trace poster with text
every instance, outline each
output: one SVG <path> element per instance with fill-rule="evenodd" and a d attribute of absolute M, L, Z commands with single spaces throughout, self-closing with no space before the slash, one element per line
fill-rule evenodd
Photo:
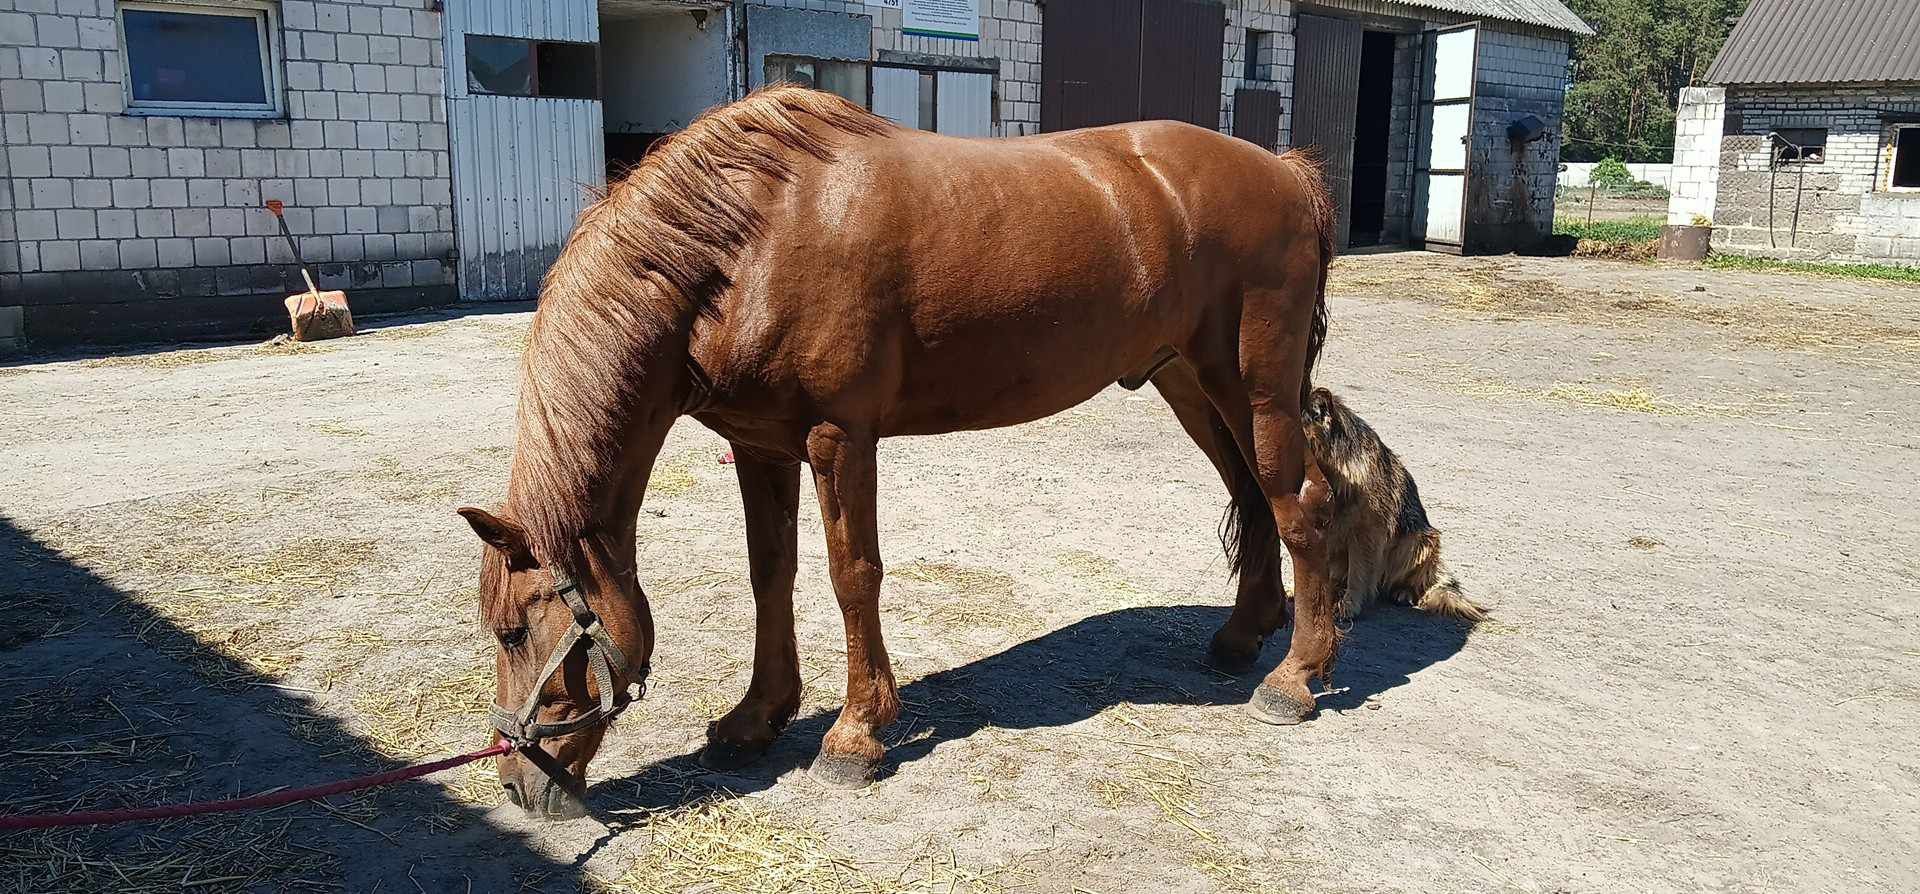
<path fill-rule="evenodd" d="M 968 40 L 978 40 L 980 31 L 980 0 L 906 0 L 903 13 L 904 32 L 911 35 Z"/>

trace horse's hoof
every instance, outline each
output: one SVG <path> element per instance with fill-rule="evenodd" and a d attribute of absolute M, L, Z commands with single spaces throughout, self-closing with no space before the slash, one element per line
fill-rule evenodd
<path fill-rule="evenodd" d="M 827 787 L 840 790 L 857 790 L 865 787 L 873 781 L 878 767 L 877 762 L 850 755 L 832 755 L 822 751 L 813 762 L 810 772 L 811 777 Z"/>
<path fill-rule="evenodd" d="M 698 760 L 702 767 L 709 770 L 724 772 L 740 769 L 753 763 L 763 756 L 769 746 L 765 745 L 756 747 L 711 740 L 700 752 Z"/>
<path fill-rule="evenodd" d="M 1317 710 L 1311 702 L 1304 703 L 1276 688 L 1263 683 L 1256 690 L 1247 707 L 1250 714 L 1260 721 L 1275 725 L 1296 725 L 1309 718 Z"/>
<path fill-rule="evenodd" d="M 1255 639 L 1250 650 L 1243 645 L 1236 645 L 1220 633 L 1216 633 L 1211 642 L 1208 653 L 1208 664 L 1216 670 L 1231 675 L 1239 675 L 1252 669 L 1264 645 L 1264 639 Z"/>

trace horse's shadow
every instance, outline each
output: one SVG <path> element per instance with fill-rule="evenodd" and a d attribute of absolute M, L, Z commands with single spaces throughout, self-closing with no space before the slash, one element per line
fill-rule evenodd
<path fill-rule="evenodd" d="M 1237 676 L 1223 675 L 1201 663 L 1209 636 L 1226 619 L 1226 608 L 1202 605 L 1126 608 L 1096 615 L 964 665 L 930 674 L 900 687 L 901 717 L 882 736 L 889 746 L 882 778 L 924 757 L 943 744 L 965 739 L 988 726 L 1013 730 L 1059 727 L 1082 721 L 1115 704 L 1244 705 L 1264 674 L 1284 655 L 1289 630 L 1283 630 L 1266 645 L 1259 668 Z M 1323 712 L 1357 708 L 1369 697 L 1407 682 L 1411 674 L 1452 656 L 1465 645 L 1470 627 L 1401 607 L 1383 607 L 1357 620 L 1344 642 L 1334 676 L 1337 689 L 1319 699 Z M 810 763 L 838 710 L 822 710 L 795 720 L 761 761 L 730 774 L 705 771 L 694 752 L 657 762 L 626 777 L 601 781 L 590 789 L 589 804 L 657 809 L 675 807 L 716 792 L 742 794 L 772 787 L 783 774 Z"/>

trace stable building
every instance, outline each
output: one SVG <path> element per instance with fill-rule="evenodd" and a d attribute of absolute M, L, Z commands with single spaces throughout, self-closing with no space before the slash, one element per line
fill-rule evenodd
<path fill-rule="evenodd" d="M 1590 30 L 1555 0 L 469 0 L 15 0 L 0 26 L 0 346 L 269 332 L 285 327 L 279 298 L 301 287 L 294 260 L 264 202 L 280 199 L 302 256 L 326 287 L 348 289 L 360 313 L 531 298 L 591 194 L 705 109 L 772 82 L 798 82 L 836 93 L 904 125 L 963 136 L 1016 136 L 1130 120 L 1169 118 L 1218 129 L 1275 149 L 1318 146 L 1339 206 L 1342 245 L 1408 245 L 1463 252 L 1503 252 L 1544 240 L 1550 232 L 1570 38 Z"/>
<path fill-rule="evenodd" d="M 1909 0 L 1754 0 L 1706 74 L 1707 86 L 1683 90 L 1678 110 L 1669 230 L 1693 233 L 1694 254 L 1709 227 L 1712 250 L 1761 256 L 1920 264 L 1920 36 L 1920 4 Z"/>

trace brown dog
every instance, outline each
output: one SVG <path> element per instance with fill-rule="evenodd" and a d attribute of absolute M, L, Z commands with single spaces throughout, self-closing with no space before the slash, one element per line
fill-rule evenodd
<path fill-rule="evenodd" d="M 1303 409 L 1303 421 L 1310 452 L 1333 492 L 1333 514 L 1328 531 L 1329 567 L 1340 596 L 1339 617 L 1348 620 L 1367 608 L 1385 591 L 1397 602 L 1428 611 L 1476 622 L 1487 617 L 1486 609 L 1467 598 L 1440 556 L 1440 531 L 1430 525 L 1412 476 L 1372 428 L 1326 388 L 1313 390 Z"/>

